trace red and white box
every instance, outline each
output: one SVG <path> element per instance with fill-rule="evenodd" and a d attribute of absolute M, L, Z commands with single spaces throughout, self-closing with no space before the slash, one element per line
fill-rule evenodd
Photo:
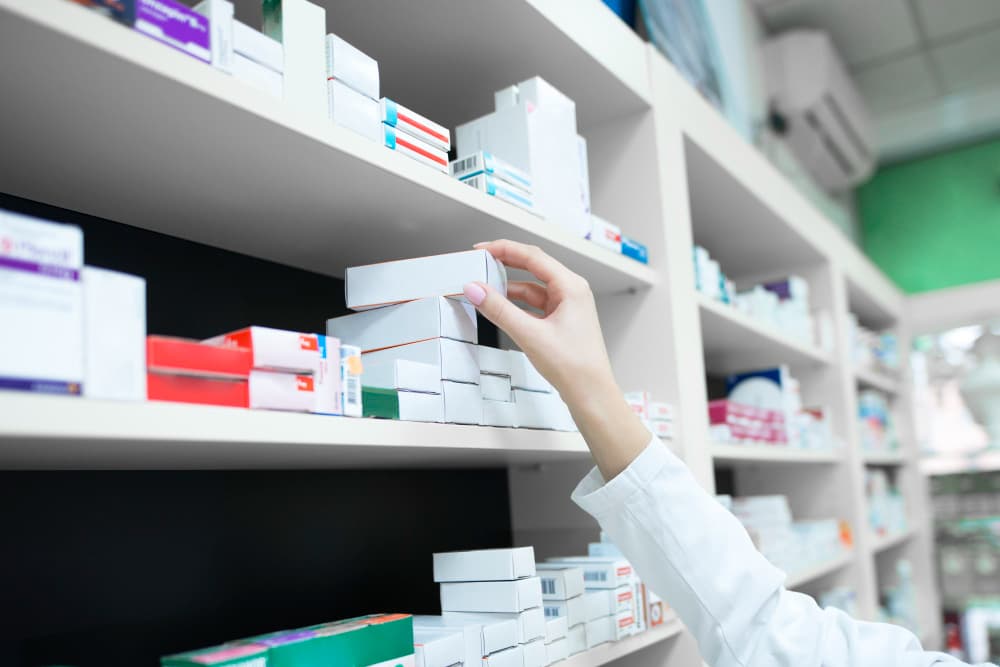
<path fill-rule="evenodd" d="M 311 412 L 315 409 L 317 400 L 316 381 L 312 374 L 298 374 L 268 371 L 252 370 L 249 377 L 249 408 L 254 409 L 306 412 Z"/>
<path fill-rule="evenodd" d="M 150 372 L 147 376 L 147 396 L 149 400 L 247 408 L 249 403 L 248 381 L 244 379 L 226 379 L 165 374 Z"/>
<path fill-rule="evenodd" d="M 445 127 L 383 96 L 379 103 L 382 122 L 420 140 L 426 144 L 447 153 L 451 147 L 451 138 L 450 131 Z"/>
<path fill-rule="evenodd" d="M 252 353 L 252 368 L 259 370 L 283 371 L 293 373 L 314 373 L 318 370 L 320 355 L 320 336 L 316 334 L 308 334 L 256 326 L 250 327 L 205 340 L 205 344 L 248 349 Z"/>
<path fill-rule="evenodd" d="M 622 245 L 622 237 L 621 228 L 595 215 L 591 215 L 591 229 L 588 235 L 589 240 L 598 245 L 620 254 Z"/>
<path fill-rule="evenodd" d="M 253 358 L 250 350 L 233 347 L 221 347 L 187 339 L 159 336 L 147 336 L 146 348 L 147 368 L 152 373 L 214 378 L 246 379 L 251 371 Z"/>
<path fill-rule="evenodd" d="M 399 131 L 394 127 L 383 123 L 384 141 L 385 146 L 395 151 L 434 168 L 448 174 L 449 166 L 447 153 L 407 133 Z"/>

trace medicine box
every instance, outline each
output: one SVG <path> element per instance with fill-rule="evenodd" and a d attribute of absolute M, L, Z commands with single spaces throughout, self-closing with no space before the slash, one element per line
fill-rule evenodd
<path fill-rule="evenodd" d="M 483 657 L 480 663 L 472 663 L 475 664 L 480 664 L 484 667 L 524 667 L 523 650 L 521 644 Z"/>
<path fill-rule="evenodd" d="M 506 581 L 530 577 L 536 575 L 534 552 L 532 547 L 490 549 L 437 553 L 433 554 L 433 574 L 435 582 Z"/>
<path fill-rule="evenodd" d="M 587 622 L 586 631 L 587 647 L 592 648 L 606 642 L 619 640 L 631 634 L 631 630 L 634 620 L 630 614 L 621 614 L 617 615 L 607 616 Z"/>
<path fill-rule="evenodd" d="M 140 277 L 93 267 L 84 267 L 82 274 L 84 297 L 84 372 L 83 395 L 88 398 L 137 401 L 146 399 L 146 281 Z"/>
<path fill-rule="evenodd" d="M 386 363 L 392 367 L 392 383 L 386 382 L 387 386 L 380 388 L 397 390 L 403 392 L 415 392 L 431 394 L 442 394 L 441 376 L 440 368 L 435 365 L 411 361 L 404 359 L 394 359 Z M 364 368 L 370 378 L 390 378 L 390 372 L 379 370 L 376 363 L 367 363 Z M 366 381 L 363 374 L 363 386 L 377 386 Z"/>
<path fill-rule="evenodd" d="M 135 0 L 72 0 L 75 2 L 91 9 L 129 27 L 133 26 L 135 18 Z"/>
<path fill-rule="evenodd" d="M 621 253 L 626 256 L 631 258 L 644 264 L 648 264 L 648 251 L 646 246 L 636 240 L 622 234 L 622 240 Z"/>
<path fill-rule="evenodd" d="M 447 153 L 391 126 L 383 123 L 382 128 L 384 145 L 388 148 L 441 171 L 446 173 L 448 168 Z"/>
<path fill-rule="evenodd" d="M 655 627 L 665 623 L 669 609 L 664 600 L 647 587 L 644 588 L 647 622 L 649 627 Z"/>
<path fill-rule="evenodd" d="M 516 350 L 508 351 L 509 357 L 511 381 L 513 389 L 519 389 L 538 392 L 553 392 L 553 387 L 536 369 L 524 353 Z"/>
<path fill-rule="evenodd" d="M 363 365 L 361 351 L 357 346 L 340 343 L 340 368 L 341 408 L 343 416 L 356 417 L 361 417 L 363 409 L 362 402 L 362 385 Z"/>
<path fill-rule="evenodd" d="M 382 143 L 382 125 L 379 119 L 379 111 L 377 102 L 348 86 L 339 79 L 329 79 L 327 83 L 327 95 L 329 119 L 336 125 L 348 129 L 376 143 Z"/>
<path fill-rule="evenodd" d="M 367 417 L 399 420 L 404 421 L 431 422 L 443 423 L 445 419 L 444 402 L 442 394 L 433 394 L 402 391 L 372 387 L 363 387 L 363 415 Z"/>
<path fill-rule="evenodd" d="M 433 619 L 440 619 L 441 624 L 448 627 L 460 627 L 467 630 L 471 629 L 471 636 L 478 640 L 474 650 L 469 650 L 469 655 L 485 656 L 518 645 L 519 623 L 517 617 L 513 615 L 497 614 L 483 614 L 459 612 L 443 612 L 441 616 L 428 616 L 414 617 L 433 624 Z"/>
<path fill-rule="evenodd" d="M 595 543 L 588 543 L 588 556 L 600 558 L 624 558 L 623 554 L 615 544 L 609 541 L 603 541 Z"/>
<path fill-rule="evenodd" d="M 227 644 L 168 656 L 160 657 L 160 667 L 267 667 L 267 659 L 268 647 L 263 645 L 249 644 Z"/>
<path fill-rule="evenodd" d="M 567 636 L 569 627 L 568 620 L 566 616 L 555 617 L 547 618 L 546 623 L 545 643 L 551 643 L 559 639 L 563 639 Z"/>
<path fill-rule="evenodd" d="M 546 600 L 542 603 L 546 619 L 565 617 L 569 626 L 574 626 L 587 621 L 587 604 L 582 594 L 565 600 Z"/>
<path fill-rule="evenodd" d="M 425 143 L 446 153 L 451 149 L 451 140 L 450 131 L 445 127 L 387 98 L 381 98 L 380 103 L 380 120 L 386 124 L 419 139 Z"/>
<path fill-rule="evenodd" d="M 546 647 L 543 639 L 539 638 L 522 645 L 524 656 L 524 667 L 546 667 L 548 663 Z"/>
<path fill-rule="evenodd" d="M 515 187 L 504 183 L 486 174 L 482 174 L 461 179 L 461 182 L 486 194 L 534 213 L 534 201 L 531 195 L 522 191 Z"/>
<path fill-rule="evenodd" d="M 83 266 L 83 235 L 78 227 L 48 222 L 0 210 L 0 280 L 3 284 L 0 301 L 0 389 L 79 395 L 84 376 L 84 300 L 81 273 Z"/>
<path fill-rule="evenodd" d="M 580 567 L 583 571 L 584 580 L 586 588 L 615 588 L 629 584 L 633 575 L 633 570 L 628 561 L 614 558 L 593 558 L 585 556 L 552 558 L 549 562 L 562 563 Z"/>
<path fill-rule="evenodd" d="M 446 338 L 473 343 L 478 341 L 476 313 L 474 307 L 465 300 L 442 297 L 431 297 L 367 310 L 327 320 L 327 334 L 361 347 L 364 353 L 434 338 Z"/>
<path fill-rule="evenodd" d="M 515 388 L 513 392 L 517 418 L 517 424 L 519 428 L 529 428 L 568 431 L 575 431 L 576 427 L 568 408 L 558 394 L 534 392 Z"/>
<path fill-rule="evenodd" d="M 234 347 L 222 347 L 186 339 L 158 336 L 148 336 L 146 343 L 146 357 L 148 370 L 156 373 L 214 378 L 247 379 L 252 368 L 253 355 L 249 349 Z"/>
<path fill-rule="evenodd" d="M 288 411 L 309 412 L 313 410 L 316 404 L 316 389 L 313 375 L 254 370 L 249 375 L 249 408 L 254 409 L 262 409 Z"/>
<path fill-rule="evenodd" d="M 380 306 L 438 296 L 462 296 L 465 284 L 472 282 L 480 282 L 489 285 L 505 296 L 507 279 L 504 267 L 487 250 L 472 250 L 347 268 L 345 275 L 346 306 L 353 310 L 364 310 Z"/>
<path fill-rule="evenodd" d="M 675 427 L 673 422 L 669 421 L 656 420 L 648 422 L 649 427 L 653 434 L 662 439 L 673 439 L 675 436 Z"/>
<path fill-rule="evenodd" d="M 326 43 L 325 39 L 326 13 L 324 8 L 305 0 L 270 0 L 263 3 L 263 33 L 282 43 L 284 60 L 283 77 L 284 101 L 299 113 L 326 118 L 328 114 L 325 62 Z"/>
<path fill-rule="evenodd" d="M 656 421 L 673 421 L 674 417 L 674 408 L 672 404 L 658 401 L 649 401 L 647 405 L 649 419 Z"/>
<path fill-rule="evenodd" d="M 248 380 L 208 378 L 154 373 L 146 373 L 147 396 L 149 400 L 248 408 L 249 404 Z"/>
<path fill-rule="evenodd" d="M 379 69 L 377 61 L 335 34 L 327 34 L 325 42 L 325 52 L 326 74 L 327 78 L 338 80 L 364 96 L 373 100 L 377 108 L 380 89 Z"/>
<path fill-rule="evenodd" d="M 589 177 L 589 165 L 587 145 L 586 139 L 578 134 L 577 139 L 578 155 L 579 177 L 579 183 L 581 202 L 586 214 L 591 215 L 591 201 Z"/>
<path fill-rule="evenodd" d="M 479 382 L 482 392 L 483 399 L 492 401 L 511 402 L 513 398 L 510 378 L 505 376 L 486 374 L 481 373 Z"/>
<path fill-rule="evenodd" d="M 414 664 L 412 660 L 402 658 L 413 655 L 414 643 L 412 617 L 404 614 L 383 614 L 366 616 L 249 638 L 246 643 L 265 645 L 269 647 L 267 667 L 298 667 L 302 665 L 376 665 L 399 659 L 404 663 Z"/>
<path fill-rule="evenodd" d="M 254 29 L 238 20 L 233 19 L 233 47 L 234 53 L 238 54 L 279 74 L 284 71 L 284 54 L 282 44 L 278 41 Z"/>
<path fill-rule="evenodd" d="M 315 373 L 318 367 L 320 358 L 320 335 L 295 332 L 256 326 L 246 328 L 204 340 L 206 344 L 246 349 L 251 351 L 253 368 L 260 370 L 272 370 L 296 373 Z"/>
<path fill-rule="evenodd" d="M 478 346 L 478 353 L 480 372 L 490 374 L 510 377 L 511 373 L 512 360 L 509 351 L 482 345 Z"/>
<path fill-rule="evenodd" d="M 283 99 L 283 79 L 282 75 L 250 59 L 242 54 L 234 53 L 231 63 L 231 73 L 233 77 L 262 92 L 279 99 Z"/>
<path fill-rule="evenodd" d="M 228 0 L 202 0 L 192 9 L 207 18 L 210 26 L 210 38 L 211 62 L 214 67 L 228 73 L 232 72 L 234 52 L 233 48 L 234 4 Z"/>
<path fill-rule="evenodd" d="M 560 661 L 564 660 L 569 657 L 570 643 L 569 639 L 565 637 L 546 644 L 547 665 L 551 665 Z"/>
<path fill-rule="evenodd" d="M 435 338 L 429 340 L 388 348 L 364 354 L 362 358 L 365 365 L 364 382 L 365 386 L 385 387 L 392 386 L 395 380 L 395 361 L 402 359 L 431 365 L 437 368 L 441 379 L 459 382 L 477 384 L 480 378 L 476 345 L 444 338 Z"/>
<path fill-rule="evenodd" d="M 585 608 L 585 616 L 587 621 L 604 616 L 626 612 L 630 612 L 634 610 L 636 603 L 634 591 L 630 585 L 625 585 L 614 589 L 588 589 L 583 596 Z"/>
<path fill-rule="evenodd" d="M 587 651 L 586 624 L 570 627 L 567 636 L 569 655 L 574 655 L 582 652 Z"/>
<path fill-rule="evenodd" d="M 538 577 L 530 577 L 511 581 L 500 581 L 441 583 L 440 592 L 442 610 L 449 611 L 492 612 L 518 613 L 533 607 L 538 607 L 542 604 L 540 583 Z M 541 636 L 545 635 L 543 627 Z"/>
<path fill-rule="evenodd" d="M 523 192 L 530 193 L 532 189 L 532 181 L 530 176 L 527 172 L 512 165 L 508 162 L 487 151 L 478 151 L 467 156 L 451 162 L 450 167 L 450 172 L 452 176 L 461 180 L 477 175 L 484 174 L 492 176 L 498 180 L 514 186 Z"/>
<path fill-rule="evenodd" d="M 135 0 L 135 30 L 211 65 L 212 59 L 209 19 L 176 0 Z"/>
<path fill-rule="evenodd" d="M 483 419 L 482 424 L 486 426 L 503 427 L 513 428 L 517 426 L 517 420 L 516 405 L 511 402 L 507 402 L 484 399 L 482 407 L 483 413 Z"/>
<path fill-rule="evenodd" d="M 537 565 L 539 577 L 541 578 L 543 600 L 565 600 L 583 594 L 584 588 L 583 570 L 575 566 L 568 566 L 556 563 L 543 563 Z"/>
<path fill-rule="evenodd" d="M 481 391 L 479 385 L 453 381 L 443 380 L 442 385 L 445 413 L 445 422 L 456 424 L 483 425 L 483 404 Z"/>
<path fill-rule="evenodd" d="M 591 215 L 591 230 L 588 236 L 589 240 L 600 246 L 619 254 L 622 252 L 622 236 L 620 227 L 609 222 L 595 215 Z"/>
<path fill-rule="evenodd" d="M 450 667 L 454 665 L 463 663 L 466 657 L 465 650 L 464 633 L 459 629 L 432 629 L 414 626 L 414 650 L 416 667 Z"/>

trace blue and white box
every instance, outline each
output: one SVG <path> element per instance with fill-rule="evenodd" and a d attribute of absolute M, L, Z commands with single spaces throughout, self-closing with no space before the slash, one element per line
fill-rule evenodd
<path fill-rule="evenodd" d="M 631 258 L 644 264 L 648 264 L 648 250 L 645 245 L 627 236 L 622 235 L 621 253 L 626 256 Z"/>
<path fill-rule="evenodd" d="M 526 193 L 532 192 L 532 182 L 530 174 L 516 167 L 487 151 L 478 151 L 470 155 L 451 162 L 450 167 L 450 172 L 453 177 L 463 180 L 482 174 L 488 174 Z"/>
<path fill-rule="evenodd" d="M 460 181 L 486 194 L 534 213 L 534 202 L 531 195 L 491 176 L 486 174 L 479 174 Z"/>

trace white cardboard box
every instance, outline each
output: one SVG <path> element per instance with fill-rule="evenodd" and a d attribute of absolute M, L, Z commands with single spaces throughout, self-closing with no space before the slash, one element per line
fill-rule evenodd
<path fill-rule="evenodd" d="M 587 650 L 586 627 L 585 623 L 579 625 L 570 627 L 567 636 L 569 655 L 574 655 L 583 652 Z"/>
<path fill-rule="evenodd" d="M 446 613 L 441 616 L 414 616 L 414 628 L 442 629 L 451 628 L 462 632 L 465 644 L 465 664 L 477 665 L 483 657 L 517 645 L 518 627 L 517 621 L 512 618 L 494 618 L 498 615 L 482 614 Z"/>
<path fill-rule="evenodd" d="M 434 629 L 419 627 L 415 625 L 413 629 L 414 639 L 414 648 L 416 667 L 449 667 L 463 662 L 465 658 L 465 638 L 462 630 L 442 628 Z"/>
<path fill-rule="evenodd" d="M 445 127 L 387 98 L 381 98 L 380 103 L 380 120 L 386 124 L 417 138 L 429 145 L 447 153 L 451 147 L 451 140 L 450 131 Z"/>
<path fill-rule="evenodd" d="M 565 637 L 546 644 L 547 665 L 551 665 L 569 657 L 570 642 L 568 638 Z"/>
<path fill-rule="evenodd" d="M 486 151 L 479 151 L 450 162 L 450 172 L 452 176 L 461 180 L 479 174 L 487 174 L 518 188 L 522 191 L 530 194 L 532 187 L 530 174 L 513 166 L 501 158 Z"/>
<path fill-rule="evenodd" d="M 480 376 L 475 345 L 445 338 L 437 338 L 429 340 L 398 346 L 364 354 L 362 358 L 365 366 L 364 385 L 376 387 L 391 387 L 395 380 L 395 361 L 400 359 L 429 364 L 439 369 L 440 379 L 458 382 L 478 384 Z"/>
<path fill-rule="evenodd" d="M 518 389 L 513 390 L 517 419 L 517 427 L 522 428 L 530 428 L 569 431 L 575 431 L 576 427 L 568 408 L 558 394 L 535 392 Z"/>
<path fill-rule="evenodd" d="M 265 4 L 264 23 L 264 33 L 281 42 L 284 56 L 283 83 L 285 103 L 301 114 L 325 118 L 328 114 L 325 65 L 326 57 L 325 31 L 326 23 L 326 12 L 324 8 L 305 0 L 279 0 L 279 2 Z M 267 11 L 273 5 L 273 11 Z"/>
<path fill-rule="evenodd" d="M 406 421 L 445 423 L 446 414 L 443 395 L 408 391 L 398 391 L 397 396 L 399 404 L 399 420 Z"/>
<path fill-rule="evenodd" d="M 253 368 L 260 370 L 268 370 L 295 373 L 316 373 L 321 358 L 319 335 L 255 326 L 245 328 L 205 340 L 205 344 L 247 348 L 253 352 Z"/>
<path fill-rule="evenodd" d="M 384 145 L 391 150 L 395 151 L 444 173 L 448 172 L 448 156 L 446 152 L 392 126 L 382 123 L 383 139 Z"/>
<path fill-rule="evenodd" d="M 345 40 L 333 34 L 327 34 L 325 42 L 326 78 L 339 80 L 354 90 L 368 98 L 372 99 L 378 108 L 380 83 L 379 70 L 377 61 Z M 381 123 L 380 116 L 377 123 Z"/>
<path fill-rule="evenodd" d="M 565 638 L 568 634 L 569 626 L 567 617 L 554 617 L 546 619 L 546 626 L 545 643 L 551 643 L 557 640 Z"/>
<path fill-rule="evenodd" d="M 253 370 L 249 378 L 249 408 L 254 409 L 311 412 L 316 403 L 316 391 L 313 375 Z"/>
<path fill-rule="evenodd" d="M 209 18 L 211 57 L 213 66 L 227 73 L 232 73 L 233 48 L 234 10 L 233 3 L 228 0 L 203 0 L 191 9 Z"/>
<path fill-rule="evenodd" d="M 482 667 L 523 667 L 524 663 L 523 650 L 521 644 L 511 648 L 500 651 L 483 657 L 481 661 Z"/>
<path fill-rule="evenodd" d="M 524 192 L 517 188 L 486 174 L 480 174 L 460 179 L 461 182 L 483 193 L 524 209 L 530 212 L 536 213 L 533 196 L 529 193 Z"/>
<path fill-rule="evenodd" d="M 634 619 L 630 611 L 603 617 L 587 622 L 586 627 L 587 643 L 589 649 L 603 643 L 610 641 L 616 641 L 633 634 Z"/>
<path fill-rule="evenodd" d="M 441 606 L 444 611 L 494 612 L 518 613 L 534 607 L 538 607 L 542 604 L 540 582 L 536 576 L 512 581 L 464 582 L 456 583 L 441 583 L 440 588 Z"/>
<path fill-rule="evenodd" d="M 476 313 L 474 307 L 465 300 L 442 297 L 433 297 L 367 310 L 327 320 L 327 333 L 361 347 L 364 353 L 434 338 L 446 338 L 473 343 L 478 341 Z"/>
<path fill-rule="evenodd" d="M 507 402 L 484 399 L 482 407 L 483 411 L 483 419 L 482 424 L 486 426 L 503 427 L 513 428 L 517 426 L 517 420 L 516 405 L 511 402 Z"/>
<path fill-rule="evenodd" d="M 239 53 L 234 53 L 231 63 L 231 73 L 233 77 L 267 94 L 283 100 L 283 75 L 264 66 Z"/>
<path fill-rule="evenodd" d="M 86 398 L 140 401 L 146 399 L 146 280 L 140 277 L 93 267 L 84 267 L 82 273 L 84 304 L 84 371 L 83 394 Z"/>
<path fill-rule="evenodd" d="M 617 588 L 631 583 L 633 572 L 630 562 L 617 558 L 594 558 L 586 556 L 572 556 L 552 558 L 548 562 L 568 564 L 582 568 L 586 588 Z"/>
<path fill-rule="evenodd" d="M 583 594 L 584 588 L 583 570 L 576 566 L 570 566 L 557 563 L 541 563 L 536 566 L 542 584 L 543 600 L 566 600 Z"/>
<path fill-rule="evenodd" d="M 443 380 L 442 385 L 446 423 L 480 425 L 484 422 L 482 396 L 479 385 Z"/>
<path fill-rule="evenodd" d="M 234 19 L 233 24 L 233 47 L 234 53 L 239 54 L 279 74 L 283 73 L 284 65 L 284 51 L 280 42 L 243 23 L 238 20 Z"/>
<path fill-rule="evenodd" d="M 447 617 L 450 621 L 468 618 L 474 621 L 483 617 L 499 620 L 511 620 L 516 623 L 517 633 L 517 643 L 522 644 L 540 638 L 544 638 L 546 619 L 542 607 L 534 607 L 518 613 L 501 612 L 487 613 L 442 612 L 442 616 Z"/>
<path fill-rule="evenodd" d="M 591 231 L 588 237 L 592 242 L 613 252 L 621 254 L 621 228 L 595 215 L 591 215 Z"/>
<path fill-rule="evenodd" d="M 411 361 L 404 359 L 395 359 L 384 363 L 391 367 L 391 371 L 387 370 L 383 371 L 378 368 L 379 364 L 371 362 L 365 364 L 365 370 L 369 377 L 392 378 L 390 385 L 380 388 L 389 389 L 394 389 L 401 392 L 415 392 L 429 394 L 442 394 L 441 375 L 440 368 L 435 365 Z M 365 386 L 378 386 L 365 381 Z"/>
<path fill-rule="evenodd" d="M 350 130 L 376 143 L 382 143 L 382 126 L 379 117 L 378 102 L 353 89 L 338 79 L 329 79 L 327 83 L 328 116 L 333 123 Z"/>
<path fill-rule="evenodd" d="M 533 546 L 512 548 L 489 549 L 438 553 L 433 554 L 433 577 L 434 582 L 507 581 L 535 576 L 536 572 Z"/>
<path fill-rule="evenodd" d="M 524 656 L 524 667 L 546 667 L 548 663 L 546 647 L 544 640 L 540 638 L 522 645 Z"/>
<path fill-rule="evenodd" d="M 512 358 L 509 351 L 482 345 L 479 345 L 478 350 L 480 372 L 490 374 L 511 377 Z"/>
<path fill-rule="evenodd" d="M 523 352 L 516 350 L 508 350 L 512 388 L 540 392 L 553 392 L 553 387 L 538 371 Z"/>
<path fill-rule="evenodd" d="M 482 391 L 482 396 L 484 400 L 506 402 L 511 403 L 513 398 L 510 377 L 488 374 L 483 374 L 481 371 L 479 383 Z"/>
<path fill-rule="evenodd" d="M 472 250 L 347 268 L 345 275 L 346 306 L 353 310 L 364 310 L 375 307 L 430 297 L 443 296 L 462 296 L 465 284 L 472 282 L 486 283 L 505 296 L 507 279 L 504 267 L 487 250 Z"/>
<path fill-rule="evenodd" d="M 587 605 L 584 594 L 565 600 L 547 600 L 543 601 L 544 612 L 547 619 L 563 617 L 567 618 L 567 623 L 571 626 L 586 622 L 588 620 L 587 613 Z"/>
<path fill-rule="evenodd" d="M 634 611 L 636 603 L 635 592 L 631 585 L 624 585 L 614 589 L 588 589 L 584 595 L 586 621 L 605 616 Z"/>

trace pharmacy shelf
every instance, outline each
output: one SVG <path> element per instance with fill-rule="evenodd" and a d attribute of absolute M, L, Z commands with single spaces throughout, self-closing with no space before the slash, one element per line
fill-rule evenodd
<path fill-rule="evenodd" d="M 912 538 L 915 534 L 915 530 L 912 527 L 902 531 L 884 536 L 872 536 L 871 550 L 873 554 L 879 554 L 902 544 Z"/>
<path fill-rule="evenodd" d="M 710 373 L 723 374 L 785 364 L 793 367 L 824 365 L 831 363 L 831 357 L 816 348 L 805 345 L 784 335 L 780 330 L 758 322 L 730 306 L 698 293 L 697 299 L 700 315 L 706 368 Z"/>
<path fill-rule="evenodd" d="M 802 570 L 788 574 L 785 584 L 785 588 L 792 589 L 797 588 L 846 567 L 852 563 L 854 559 L 854 554 L 850 552 L 845 552 L 837 557 Z"/>
<path fill-rule="evenodd" d="M 361 419 L 153 402 L 125 403 L 76 398 L 0 392 L 0 469 L 265 469 L 425 467 L 493 467 L 516 463 L 589 460 L 588 450 L 579 434 L 548 431 Z"/>
<path fill-rule="evenodd" d="M 683 623 L 671 612 L 667 612 L 674 616 L 660 626 L 618 641 L 602 644 L 592 649 L 575 655 L 560 663 L 560 667 L 596 667 L 609 664 L 652 645 L 676 637 L 684 630 Z"/>
<path fill-rule="evenodd" d="M 0 124 L 0 191 L 328 275 L 341 276 L 346 266 L 470 248 L 474 242 L 504 237 L 539 245 L 590 281 L 596 293 L 613 293 L 657 283 L 655 270 L 576 237 L 530 213 L 469 188 L 450 177 L 331 124 L 324 116 L 308 116 L 206 65 L 65 0 L 0 0 L 0 40 L 6 54 L 19 54 L 19 68 L 2 68 L 0 84 L 5 92 L 4 123 Z"/>
<path fill-rule="evenodd" d="M 741 464 L 767 463 L 780 464 L 828 464 L 837 463 L 843 460 L 843 456 L 839 451 L 812 450 L 800 449 L 778 446 L 750 445 L 710 444 L 710 451 L 714 463 Z"/>
<path fill-rule="evenodd" d="M 877 452 L 872 452 L 862 451 L 862 460 L 866 465 L 877 466 L 900 466 L 905 465 L 907 461 L 901 451 Z"/>
<path fill-rule="evenodd" d="M 878 390 L 884 392 L 892 397 L 896 396 L 900 391 L 900 380 L 887 375 L 881 372 L 865 368 L 855 367 L 854 374 L 857 382 L 859 386 Z"/>

